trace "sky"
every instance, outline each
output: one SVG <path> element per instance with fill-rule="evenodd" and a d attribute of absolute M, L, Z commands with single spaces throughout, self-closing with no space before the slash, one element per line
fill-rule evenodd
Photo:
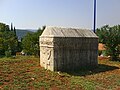
<path fill-rule="evenodd" d="M 50 26 L 68 27 L 83 28 L 88 29 L 92 29 L 93 27 L 93 0 L 0 0 L 0 22 L 5 23 L 10 25 L 11 21 L 13 23 L 16 28 L 23 29 L 37 29 L 40 27 L 45 26 L 43 25 Z M 111 26 L 115 25 L 120 24 L 120 0 L 97 0 L 97 28 L 99 28 L 107 24 L 111 25 Z"/>

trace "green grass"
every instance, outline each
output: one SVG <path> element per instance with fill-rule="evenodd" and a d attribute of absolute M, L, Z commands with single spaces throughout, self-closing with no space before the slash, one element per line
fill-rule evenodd
<path fill-rule="evenodd" d="M 46 70 L 39 65 L 39 58 L 37 58 L 30 56 L 18 56 L 15 58 L 0 58 L 0 89 L 3 90 L 115 90 L 120 88 L 120 62 L 115 62 L 107 60 L 99 60 L 99 67 L 92 70 L 80 70 L 76 72 L 63 73 L 53 72 Z"/>

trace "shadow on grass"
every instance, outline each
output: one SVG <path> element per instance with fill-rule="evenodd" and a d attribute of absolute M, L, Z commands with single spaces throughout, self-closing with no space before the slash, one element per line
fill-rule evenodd
<path fill-rule="evenodd" d="M 105 65 L 103 64 L 99 64 L 98 67 L 91 69 L 86 69 L 88 68 L 84 69 L 81 69 L 81 70 L 66 72 L 69 74 L 75 76 L 81 76 L 92 75 L 103 72 L 110 71 L 117 69 L 120 69 L 118 67 Z"/>

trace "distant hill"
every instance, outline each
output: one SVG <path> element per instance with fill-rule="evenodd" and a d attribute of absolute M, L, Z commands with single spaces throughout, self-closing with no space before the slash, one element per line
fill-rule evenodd
<path fill-rule="evenodd" d="M 29 31 L 29 33 L 33 33 L 37 31 L 37 30 L 25 29 L 16 29 L 16 33 L 18 37 L 18 40 L 22 40 L 20 39 L 23 38 Z"/>

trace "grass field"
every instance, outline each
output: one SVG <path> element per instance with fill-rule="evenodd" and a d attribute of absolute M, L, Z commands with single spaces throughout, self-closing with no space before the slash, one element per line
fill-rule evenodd
<path fill-rule="evenodd" d="M 93 70 L 83 70 L 75 72 L 65 73 L 52 72 L 45 69 L 39 66 L 39 58 L 29 57 L 23 56 L 19 56 L 14 59 L 10 58 L 0 58 L 0 89 L 3 90 L 120 90 L 120 62 L 115 62 L 104 59 L 99 60 L 99 66 Z"/>

